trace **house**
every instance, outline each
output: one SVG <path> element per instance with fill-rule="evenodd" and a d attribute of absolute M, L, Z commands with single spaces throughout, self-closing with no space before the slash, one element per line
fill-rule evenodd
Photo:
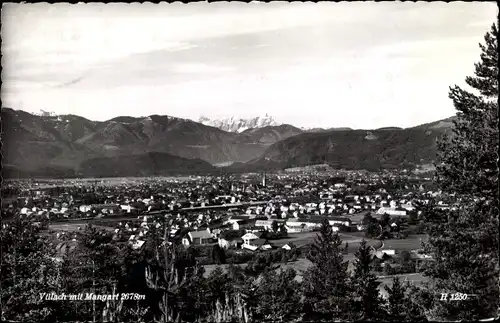
<path fill-rule="evenodd" d="M 225 221 L 225 224 L 229 223 L 232 224 L 249 219 L 249 217 L 245 215 L 234 215 Z"/>
<path fill-rule="evenodd" d="M 301 224 L 301 226 L 291 226 L 285 225 L 285 229 L 286 229 L 288 233 L 299 233 L 311 230 L 307 229 L 305 224 Z"/>
<path fill-rule="evenodd" d="M 260 227 L 264 229 L 271 230 L 272 228 L 272 226 L 273 220 L 258 220 L 255 222 L 255 226 L 258 227 Z"/>
<path fill-rule="evenodd" d="M 241 248 L 252 250 L 252 251 L 259 250 L 268 250 L 274 248 L 274 247 L 267 239 L 263 239 L 257 238 L 259 239 L 254 239 L 247 241 L 250 243 L 246 244 L 244 243 Z"/>
<path fill-rule="evenodd" d="M 85 213 L 90 212 L 92 208 L 91 206 L 87 205 L 83 205 L 79 206 L 79 211 Z"/>
<path fill-rule="evenodd" d="M 307 229 L 309 229 L 313 230 L 313 229 L 321 227 L 322 223 L 322 222 L 324 218 L 316 216 L 317 217 L 312 217 L 308 219 L 306 219 L 298 220 L 292 219 L 296 221 L 287 221 L 287 225 L 292 226 L 301 226 L 303 223 Z"/>
<path fill-rule="evenodd" d="M 122 205 L 120 206 L 122 211 L 124 211 L 128 213 L 136 212 L 137 210 L 138 209 L 130 205 Z"/>
<path fill-rule="evenodd" d="M 120 205 L 114 204 L 93 204 L 92 206 L 91 204 L 92 211 L 93 210 L 98 213 L 109 214 L 115 214 L 120 212 L 122 210 L 121 209 Z M 61 208 L 61 213 L 63 213 L 62 210 Z"/>
<path fill-rule="evenodd" d="M 209 230 L 205 230 L 201 231 L 192 231 L 188 232 L 186 236 L 182 239 L 182 244 L 186 246 L 193 245 L 205 245 L 213 243 L 214 240 Z"/>
<path fill-rule="evenodd" d="M 394 208 L 386 207 L 380 207 L 377 212 L 377 214 L 385 214 L 385 213 L 391 216 L 405 216 L 407 215 L 407 211 L 403 209 Z"/>
<path fill-rule="evenodd" d="M 262 234 L 261 232 L 258 232 L 254 233 L 247 233 L 240 238 L 243 240 L 243 244 L 250 245 L 254 239 L 255 240 L 260 239 L 260 238 Z"/>
<path fill-rule="evenodd" d="M 395 251 L 394 249 L 388 249 L 378 250 L 372 249 L 372 255 L 380 259 L 381 259 L 385 256 L 383 255 L 394 256 L 396 252 Z"/>
<path fill-rule="evenodd" d="M 140 249 L 143 245 L 146 242 L 143 240 L 131 240 L 133 241 L 129 241 L 129 242 L 134 250 Z"/>
<path fill-rule="evenodd" d="M 328 219 L 329 224 L 333 226 L 335 225 L 339 225 L 350 226 L 352 222 L 351 219 L 343 217 L 333 217 Z"/>
<path fill-rule="evenodd" d="M 218 239 L 218 243 L 220 247 L 226 249 L 233 248 L 237 248 L 237 247 L 242 245 L 243 241 L 240 236 L 239 231 L 234 231 L 230 230 L 232 231 L 226 231 L 222 233 L 221 234 Z"/>
<path fill-rule="evenodd" d="M 234 222 L 232 228 L 234 230 L 241 230 L 255 226 L 256 220 L 254 219 L 245 219 L 247 220 L 237 221 L 239 222 Z"/>
<path fill-rule="evenodd" d="M 286 244 L 283 246 L 282 245 L 282 249 L 288 250 L 292 250 L 293 249 L 291 245 L 291 244 L 288 243 Z"/>
<path fill-rule="evenodd" d="M 267 250 L 272 249 L 275 247 L 266 239 L 258 239 L 253 241 L 253 246 L 257 246 L 259 250 Z"/>

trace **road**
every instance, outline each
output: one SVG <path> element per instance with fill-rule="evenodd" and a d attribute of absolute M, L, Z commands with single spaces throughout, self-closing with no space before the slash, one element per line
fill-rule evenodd
<path fill-rule="evenodd" d="M 214 209 L 224 209 L 235 208 L 251 206 L 265 205 L 269 202 L 265 201 L 258 201 L 254 202 L 251 202 L 233 203 L 221 205 L 213 205 L 196 207 L 182 208 L 177 211 L 183 211 L 187 212 L 194 211 L 198 211 Z"/>

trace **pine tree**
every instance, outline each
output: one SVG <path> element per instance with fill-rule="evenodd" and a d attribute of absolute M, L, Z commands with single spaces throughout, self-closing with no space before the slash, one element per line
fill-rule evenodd
<path fill-rule="evenodd" d="M 307 258 L 314 264 L 305 272 L 303 281 L 304 299 L 304 319 L 307 321 L 318 321 L 325 320 L 330 321 L 344 318 L 348 315 L 347 300 L 349 295 L 347 283 L 348 277 L 347 267 L 348 263 L 343 261 L 343 253 L 342 242 L 337 233 L 334 232 L 326 219 L 322 224 L 320 231 L 310 248 Z"/>
<path fill-rule="evenodd" d="M 226 262 L 226 256 L 224 250 L 217 244 L 213 246 L 210 251 L 210 257 L 213 262 L 218 265 L 227 263 Z"/>
<path fill-rule="evenodd" d="M 423 301 L 420 300 L 418 294 L 419 290 L 408 281 L 404 284 L 398 277 L 394 277 L 392 283 L 392 287 L 385 286 L 384 288 L 388 295 L 387 303 L 386 304 L 387 320 L 392 321 L 399 322 L 408 321 L 406 322 L 425 321 L 425 317 L 422 305 Z"/>
<path fill-rule="evenodd" d="M 212 314 L 208 317 L 209 321 L 218 322 L 226 322 L 236 320 L 236 312 L 234 300 L 235 298 L 234 284 L 235 282 L 229 274 L 225 273 L 221 267 L 216 267 L 216 269 L 210 273 L 206 283 L 207 287 L 207 292 L 206 297 L 207 301 L 207 305 Z"/>
<path fill-rule="evenodd" d="M 267 271 L 263 274 L 257 289 L 258 301 L 254 318 L 259 321 L 282 321 L 289 322 L 299 317 L 300 293 L 296 293 L 300 288 L 299 283 L 295 281 L 296 273 L 294 269 L 290 268 L 279 273 L 275 271 Z"/>
<path fill-rule="evenodd" d="M 67 312 L 68 306 L 63 302 L 55 302 L 39 298 L 42 293 L 56 292 L 59 285 L 58 264 L 50 258 L 55 257 L 54 250 L 40 235 L 39 228 L 35 227 L 29 220 L 16 219 L 12 222 L 2 224 L 0 235 L 1 247 L 0 276 L 0 320 L 13 320 L 21 322 L 52 322 L 61 317 Z"/>
<path fill-rule="evenodd" d="M 274 233 L 277 233 L 279 228 L 278 222 L 275 220 L 273 221 L 271 226 Z"/>
<path fill-rule="evenodd" d="M 403 285 L 398 277 L 393 277 L 392 287 L 385 286 L 384 288 L 388 294 L 388 298 L 387 309 L 388 318 L 392 321 L 403 321 L 404 317 L 405 309 L 405 291 Z"/>
<path fill-rule="evenodd" d="M 458 111 L 452 134 L 439 142 L 439 148 L 436 178 L 445 194 L 454 196 L 457 202 L 457 209 L 444 212 L 429 209 L 424 219 L 428 222 L 429 241 L 423 245 L 426 253 L 432 255 L 434 260 L 423 273 L 432 278 L 427 291 L 435 296 L 427 316 L 433 320 L 474 320 L 495 317 L 499 306 L 498 267 L 498 149 L 499 145 L 498 120 L 498 49 L 497 45 L 498 21 L 485 36 L 485 45 L 479 44 L 482 51 L 480 63 L 475 64 L 475 77 L 466 77 L 466 83 L 474 89 L 475 94 L 462 89 L 457 86 L 451 87 L 449 95 Z M 439 301 L 441 293 L 463 293 L 471 295 L 466 301 Z"/>
<path fill-rule="evenodd" d="M 202 268 L 196 264 L 194 257 L 184 250 L 184 246 L 163 244 L 162 250 L 156 252 L 156 258 L 151 266 L 146 267 L 145 276 L 148 287 L 161 293 L 162 297 L 159 304 L 159 308 L 161 312 L 160 321 L 165 322 L 177 321 L 186 318 L 182 315 L 191 315 L 186 310 L 196 308 L 193 299 L 197 299 L 198 295 L 194 296 L 185 292 L 194 288 L 200 288 L 194 282 L 200 282 L 202 277 Z"/>
<path fill-rule="evenodd" d="M 352 298 L 353 308 L 358 315 L 359 316 L 353 319 L 372 320 L 384 318 L 383 311 L 383 301 L 380 297 L 378 287 L 380 283 L 378 282 L 376 277 L 373 272 L 373 257 L 370 251 L 371 248 L 367 245 L 365 240 L 363 239 L 355 255 L 356 259 L 354 273 L 351 279 Z"/>
<path fill-rule="evenodd" d="M 427 322 L 426 312 L 426 308 L 428 308 L 432 302 L 434 296 L 429 294 L 425 289 L 415 286 L 412 282 L 407 281 L 403 286 L 404 286 L 406 298 L 405 301 L 405 311 L 406 309 L 405 321 L 414 322 Z"/>

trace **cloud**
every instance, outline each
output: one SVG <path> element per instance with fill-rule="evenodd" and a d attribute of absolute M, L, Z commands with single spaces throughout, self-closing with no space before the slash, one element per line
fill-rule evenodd
<path fill-rule="evenodd" d="M 228 67 L 211 65 L 200 63 L 188 63 L 186 64 L 180 64 L 176 66 L 173 67 L 173 71 L 179 73 L 190 73 L 197 74 L 195 73 L 208 74 L 217 73 L 230 71 L 234 71 L 234 68 Z"/>
<path fill-rule="evenodd" d="M 92 119 L 108 119 L 119 114 L 167 114 L 197 119 L 199 115 L 249 115 L 269 113 L 295 125 L 326 126 L 377 127 L 392 125 L 410 125 L 452 115 L 453 107 L 447 96 L 448 86 L 461 80 L 473 70 L 473 64 L 479 57 L 478 43 L 494 20 L 493 4 L 451 3 L 445 4 L 423 3 L 291 3 L 247 4 L 242 3 L 152 4 L 12 5 L 2 9 L 3 67 L 2 99 L 13 107 L 31 111 L 46 110 L 83 115 Z"/>

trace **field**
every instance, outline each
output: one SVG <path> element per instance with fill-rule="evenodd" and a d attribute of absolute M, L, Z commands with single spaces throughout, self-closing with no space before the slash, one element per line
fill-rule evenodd
<path fill-rule="evenodd" d="M 49 230 L 71 232 L 78 231 L 80 227 L 83 230 L 88 221 L 84 220 L 80 221 L 62 222 L 58 222 L 49 224 Z M 109 231 L 113 231 L 115 229 L 112 227 L 103 226 L 97 225 L 92 225 L 98 229 L 104 229 Z"/>
<path fill-rule="evenodd" d="M 366 240 L 367 244 L 376 248 L 391 249 L 395 249 L 399 252 L 404 251 L 409 251 L 421 248 L 421 241 L 426 239 L 426 235 L 412 235 L 403 240 L 396 239 L 384 240 L 383 242 L 373 239 L 364 238 L 362 232 L 356 233 L 338 233 L 343 241 L 348 243 L 348 254 L 344 255 L 344 260 L 349 261 L 349 270 L 353 269 L 354 254 L 358 249 L 362 239 Z M 292 241 L 297 247 L 303 246 L 312 242 L 316 236 L 318 232 L 306 232 L 308 233 L 289 234 L 289 237 L 285 239 L 271 240 L 271 241 L 275 246 L 280 247 Z M 302 273 L 311 265 L 310 261 L 304 258 L 300 258 L 296 261 L 280 265 L 284 268 L 290 267 L 295 269 L 297 272 L 297 280 L 302 280 Z M 209 275 L 218 265 L 205 265 L 205 275 Z M 421 277 L 420 275 L 413 277 L 414 274 L 403 275 L 410 277 L 412 280 Z M 391 278 L 383 278 L 383 282 L 385 285 L 388 281 L 392 281 Z M 227 268 L 227 265 L 222 265 L 223 268 Z"/>
<path fill-rule="evenodd" d="M 395 249 L 399 251 L 405 251 L 403 250 L 409 251 L 422 248 L 421 247 L 421 242 L 427 240 L 427 235 L 418 235 L 414 234 L 416 235 L 410 235 L 408 238 L 404 239 L 394 239 L 384 240 L 384 249 Z"/>
<path fill-rule="evenodd" d="M 304 233 L 294 233 L 288 234 L 288 237 L 286 238 L 275 240 L 271 240 L 272 244 L 278 247 L 281 247 L 288 243 L 292 242 L 294 244 L 299 247 L 309 244 L 313 242 L 318 233 L 319 232 L 308 232 Z M 360 243 L 363 238 L 367 241 L 368 245 L 375 246 L 373 247 L 378 248 L 382 245 L 378 240 L 372 239 L 364 238 L 364 233 L 361 235 L 355 235 L 351 233 L 339 233 L 341 240 L 348 243 L 350 251 L 354 246 L 356 250 Z"/>

